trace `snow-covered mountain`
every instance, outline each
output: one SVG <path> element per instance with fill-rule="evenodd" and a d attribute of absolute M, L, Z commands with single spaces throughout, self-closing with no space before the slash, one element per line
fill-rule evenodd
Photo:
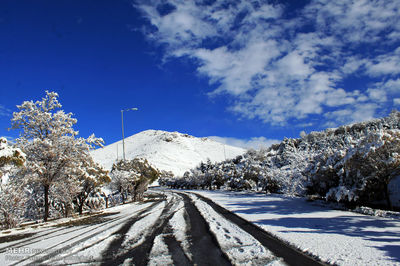
<path fill-rule="evenodd" d="M 151 164 L 161 170 L 171 171 L 177 176 L 181 176 L 186 171 L 198 165 L 201 161 L 205 162 L 208 158 L 213 162 L 222 161 L 225 159 L 233 158 L 244 153 L 245 149 L 222 144 L 208 138 L 199 138 L 177 132 L 169 132 L 158 130 L 146 130 L 125 139 L 125 151 L 126 159 L 132 159 L 136 157 L 146 158 Z M 122 159 L 123 147 L 122 140 L 99 149 L 92 151 L 92 155 L 95 161 L 101 164 L 107 169 L 111 169 L 113 163 L 118 159 Z"/>

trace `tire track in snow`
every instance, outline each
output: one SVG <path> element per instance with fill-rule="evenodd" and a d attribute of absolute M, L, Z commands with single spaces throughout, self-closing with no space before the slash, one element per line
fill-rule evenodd
<path fill-rule="evenodd" d="M 180 265 L 175 263 L 174 262 L 171 255 L 167 245 L 164 240 L 164 235 L 159 235 L 155 237 L 154 241 L 149 257 L 150 257 L 149 261 L 148 266 L 169 265 Z M 128 260 L 124 262 L 127 264 L 130 264 L 131 262 L 132 261 Z"/>
<path fill-rule="evenodd" d="M 98 226 L 95 227 L 90 230 L 86 231 L 79 235 L 80 237 L 89 233 L 95 231 L 95 232 L 72 243 L 54 250 L 55 247 L 59 246 L 77 238 L 76 236 L 73 236 L 48 248 L 48 249 L 53 251 L 47 254 L 44 249 L 45 256 L 40 257 L 35 260 L 31 260 L 35 257 L 39 257 L 35 254 L 20 261 L 12 265 L 16 265 L 29 260 L 29 264 L 34 263 L 32 264 L 37 264 L 42 263 L 46 261 L 52 260 L 54 262 L 58 261 L 65 258 L 65 257 L 60 258 L 59 256 L 65 255 L 66 252 L 76 246 L 87 241 L 92 238 L 98 236 L 99 232 L 98 232 L 100 228 L 105 228 L 105 230 L 110 230 L 119 226 L 121 226 L 121 222 L 124 222 L 132 218 L 132 216 L 126 217 L 121 216 L 109 221 L 102 223 Z M 135 217 L 144 213 L 152 210 L 160 202 L 154 202 L 154 203 L 146 207 L 133 215 Z M 105 239 L 100 239 L 99 242 L 104 240 Z M 73 254 L 67 254 L 69 256 Z M 112 224 L 111 226 L 108 224 Z"/>
<path fill-rule="evenodd" d="M 3 248 L 1 253 L 4 253 L 8 248 L 17 249 L 21 248 L 24 249 L 29 245 L 33 245 L 42 241 L 47 240 L 65 235 L 71 233 L 71 227 L 66 227 L 68 228 L 59 229 L 46 234 L 38 235 L 21 242 Z M 46 250 L 51 250 L 51 249 L 75 238 L 77 238 L 74 236 L 62 242 L 59 242 L 55 245 L 45 250 L 40 250 L 36 253 L 30 256 L 28 256 L 18 261 L 10 265 L 17 265 L 34 259 L 34 257 L 39 257 L 42 253 L 46 253 Z M 83 230 L 91 226 L 90 225 L 84 226 L 73 232 L 82 231 L 84 232 L 80 236 L 85 234 L 98 228 L 105 226 L 110 223 L 123 219 L 123 217 L 114 219 L 110 220 L 97 227 L 91 230 L 87 231 Z M 58 233 L 63 230 L 65 232 Z M 58 234 L 51 235 L 56 232 Z M 39 232 L 34 234 L 41 234 Z M 45 231 L 53 230 L 49 229 Z M 59 252 L 56 254 L 60 254 Z"/>
<path fill-rule="evenodd" d="M 48 239 L 49 239 L 63 235 L 70 230 L 71 227 L 68 227 L 59 229 L 50 228 L 45 230 L 41 230 L 38 232 L 31 233 L 34 234 L 22 240 L 23 241 L 19 241 L 10 245 L 0 248 L 0 254 L 8 250 L 6 249 L 15 248 L 20 248 L 24 247 L 28 245 L 34 244 L 43 240 L 43 238 Z M 40 234 L 47 231 L 52 231 L 44 234 Z M 81 228 L 83 229 L 82 230 L 88 227 L 89 226 L 85 226 Z M 50 237 L 45 237 L 48 236 Z"/>
<path fill-rule="evenodd" d="M 122 227 L 115 232 L 111 232 L 105 236 L 103 231 L 103 237 L 91 243 L 87 243 L 83 242 L 75 246 L 75 249 L 72 249 L 69 254 L 61 259 L 68 260 L 72 260 L 76 257 L 87 257 L 87 250 L 96 249 L 95 255 L 99 253 L 103 250 L 102 245 L 108 247 L 113 244 L 107 243 L 114 241 L 120 237 L 120 233 L 115 233 L 121 230 L 126 230 L 127 227 L 129 231 L 128 225 L 136 224 L 134 221 L 139 221 L 149 213 L 150 213 L 162 202 L 160 201 L 155 203 L 141 210 L 133 216 L 131 216 L 127 219 L 124 220 L 125 224 L 119 226 Z M 103 260 L 99 259 L 96 259 L 94 254 L 89 262 L 96 262 L 96 261 L 100 263 Z M 112 231 L 109 227 L 106 231 Z M 89 263 L 87 261 L 81 263 Z M 84 246 L 79 248 L 79 245 Z M 85 254 L 80 254 L 82 252 Z M 121 228 L 125 227 L 125 229 Z"/>
<path fill-rule="evenodd" d="M 164 241 L 167 246 L 169 253 L 172 258 L 173 264 L 176 265 L 191 265 L 191 261 L 190 260 L 181 246 L 180 242 L 175 238 L 171 230 L 170 232 L 166 232 L 164 236 Z"/>
<path fill-rule="evenodd" d="M 282 258 L 289 265 L 328 265 L 315 258 L 310 256 L 304 253 L 282 241 L 278 239 L 262 229 L 258 227 L 252 223 L 244 219 L 224 208 L 220 206 L 211 200 L 203 196 L 196 193 L 189 193 L 200 199 L 214 209 L 218 213 L 226 219 L 236 225 L 259 241 L 263 246 L 272 252 L 277 256 Z"/>
<path fill-rule="evenodd" d="M 156 238 L 152 249 L 157 255 L 157 240 L 165 245 L 168 253 L 168 256 L 172 262 L 173 265 L 192 265 L 192 255 L 189 249 L 190 244 L 187 238 L 187 220 L 183 217 L 186 213 L 182 199 L 179 195 L 179 201 L 176 207 L 176 210 L 164 228 L 163 234 L 159 235 L 159 240 Z M 149 265 L 156 265 L 158 264 L 157 260 L 160 258 L 155 257 L 151 254 L 149 260 Z M 161 258 L 166 256 L 161 253 Z M 162 251 L 162 244 L 161 249 Z"/>
<path fill-rule="evenodd" d="M 44 240 L 49 240 L 49 239 L 58 237 L 70 232 L 71 228 L 75 228 L 75 231 L 82 231 L 87 232 L 86 229 L 93 226 L 94 222 L 90 224 L 77 226 L 68 226 L 59 229 L 55 229 L 56 226 L 60 226 L 60 224 L 50 225 L 44 225 L 52 228 L 44 229 L 39 228 L 37 232 L 33 232 L 31 236 L 22 239 L 22 240 L 7 246 L 0 248 L 0 254 L 11 248 L 22 248 L 28 245 L 34 244 L 40 242 Z M 111 219 L 106 219 L 98 226 L 100 227 L 113 222 L 126 218 L 122 216 Z M 84 219 L 92 217 L 85 217 Z M 96 216 L 91 216 L 96 218 Z"/>
<path fill-rule="evenodd" d="M 208 224 L 190 199 L 186 194 L 180 193 L 176 193 L 183 198 L 185 209 L 188 215 L 188 230 L 189 234 L 188 237 L 191 241 L 192 244 L 190 248 L 193 258 L 193 262 L 199 265 L 231 265 L 230 261 L 222 251 L 220 246 L 214 235 L 211 232 Z"/>
<path fill-rule="evenodd" d="M 52 250 L 54 247 L 59 246 L 63 244 L 76 238 L 76 236 L 73 236 L 69 238 L 52 246 L 45 250 L 42 250 L 40 253 L 32 255 L 21 260 L 11 265 L 17 265 L 26 261 L 30 261 L 31 260 L 35 257 L 39 257 L 42 253 L 46 254 L 46 250 Z M 61 254 L 60 250 L 62 250 L 67 247 L 63 247 L 45 256 L 45 258 L 43 257 L 38 258 L 37 260 L 33 261 L 33 263 L 37 263 L 45 261 L 52 257 L 50 256 L 53 255 L 57 255 Z M 116 221 L 121 220 L 119 219 L 114 219 L 112 220 L 102 224 L 102 225 L 92 229 L 88 231 L 84 231 L 80 236 L 84 235 L 101 227 L 103 227 L 107 225 Z M 33 244 L 59 236 L 63 235 L 65 234 L 60 234 L 44 239 L 40 239 L 35 241 L 29 242 L 29 245 Z M 86 240 L 86 238 L 90 238 L 90 236 L 82 239 L 79 241 L 81 242 Z M 118 224 L 115 225 L 111 227 L 114 227 L 120 225 Z M 67 246 L 69 250 L 69 245 L 67 245 Z M 21 246 L 19 247 L 23 247 L 25 246 Z M 65 232 L 68 233 L 70 232 Z M 96 234 L 91 234 L 94 235 Z"/>
<path fill-rule="evenodd" d="M 210 231 L 214 234 L 223 251 L 234 265 L 269 265 L 271 264 L 282 265 L 283 263 L 281 258 L 275 256 L 272 252 L 267 249 L 258 241 L 254 237 L 243 230 L 235 224 L 227 220 L 217 213 L 213 208 L 203 201 L 199 199 L 194 195 L 190 193 L 190 197 L 195 205 L 210 227 Z"/>
<path fill-rule="evenodd" d="M 267 233 L 254 225 L 238 217 L 231 217 L 232 213 L 217 205 L 210 200 L 193 193 L 187 193 L 167 191 L 160 191 L 154 202 L 148 206 L 135 209 L 135 214 L 125 212 L 112 220 L 106 221 L 100 224 L 80 226 L 74 231 L 69 227 L 50 232 L 46 231 L 44 235 L 36 235 L 32 238 L 14 243 L 9 246 L 20 246 L 27 243 L 32 244 L 42 241 L 45 236 L 50 236 L 43 240 L 51 240 L 65 233 L 65 238 L 60 237 L 60 241 L 46 249 L 49 253 L 36 254 L 14 264 L 52 264 L 71 265 L 71 263 L 95 265 L 116 265 L 120 264 L 151 265 L 157 265 L 164 263 L 178 265 L 230 265 L 240 262 L 251 265 L 257 263 L 257 256 L 251 257 L 252 244 L 241 233 L 236 235 L 234 227 L 237 226 L 259 241 L 265 248 L 272 251 L 276 256 L 284 258 L 285 262 L 291 265 L 322 265 L 311 258 L 311 262 L 290 257 L 290 253 L 282 255 L 271 248 L 262 239 Z M 230 260 L 228 256 L 243 256 L 244 250 L 250 254 L 247 260 Z M 276 257 L 271 260 L 263 262 L 282 262 Z M 251 230 L 246 227 L 252 226 Z M 296 254 L 301 257 L 305 255 Z M 282 247 L 278 245 L 278 250 Z M 167 197 L 163 197 L 166 193 Z M 189 197 L 193 197 L 194 201 Z"/>
<path fill-rule="evenodd" d="M 189 237 L 188 239 L 189 232 L 188 228 L 189 220 L 187 212 L 184 207 L 184 202 L 180 196 L 180 201 L 178 207 L 178 209 L 169 221 L 168 225 L 165 231 L 165 241 L 168 244 L 170 252 L 173 256 L 174 264 L 187 265 L 194 260 L 192 254 L 190 250 L 191 244 Z"/>
<path fill-rule="evenodd" d="M 125 248 L 124 243 L 126 240 L 127 234 L 130 229 L 139 221 L 143 219 L 148 215 L 151 214 L 148 212 L 144 212 L 139 215 L 131 219 L 122 226 L 119 230 L 115 231 L 112 235 L 115 236 L 114 240 L 109 244 L 107 249 L 103 252 L 102 256 L 103 260 L 112 260 L 113 258 L 123 256 Z"/>
<path fill-rule="evenodd" d="M 156 237 L 161 234 L 169 220 L 173 215 L 177 205 L 177 200 L 174 195 L 169 201 L 167 198 L 167 203 L 164 208 L 155 225 L 151 229 L 151 231 L 145 232 L 145 236 L 144 240 L 140 245 L 128 250 L 124 253 L 112 258 L 108 257 L 103 257 L 103 261 L 101 265 L 117 265 L 122 264 L 125 262 L 129 262 L 129 264 L 140 265 L 146 265 L 149 260 L 149 256 Z M 109 249 L 115 249 L 110 246 Z"/>

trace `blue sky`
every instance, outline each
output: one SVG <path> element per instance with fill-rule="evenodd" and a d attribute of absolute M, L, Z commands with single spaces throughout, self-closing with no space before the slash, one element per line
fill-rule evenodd
<path fill-rule="evenodd" d="M 73 113 L 78 120 L 76 127 L 85 138 L 93 132 L 109 144 L 121 138 L 120 113 L 121 108 L 138 107 L 139 111 L 125 112 L 125 135 L 132 135 L 148 128 L 187 133 L 197 136 L 218 136 L 229 143 L 258 146 L 262 143 L 268 144 L 284 137 L 298 137 L 301 130 L 308 132 L 387 115 L 393 109 L 400 109 L 400 5 L 399 1 L 267 1 L 185 1 L 181 0 L 145 1 L 22 1 L 3 0 L 0 4 L 0 31 L 2 35 L 0 46 L 0 135 L 16 137 L 18 132 L 9 131 L 11 113 L 25 100 L 39 100 L 47 89 L 58 92 L 65 111 Z"/>

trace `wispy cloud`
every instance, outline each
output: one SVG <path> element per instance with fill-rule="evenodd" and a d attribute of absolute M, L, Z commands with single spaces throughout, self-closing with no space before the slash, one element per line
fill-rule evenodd
<path fill-rule="evenodd" d="M 240 147 L 247 149 L 253 148 L 254 149 L 266 148 L 274 144 L 281 142 L 282 141 L 272 139 L 268 139 L 264 137 L 253 137 L 249 139 L 241 139 L 229 137 L 228 137 L 211 136 L 207 138 L 209 138 L 218 142 L 233 146 Z"/>
<path fill-rule="evenodd" d="M 3 105 L 0 104 L 0 116 L 10 116 L 12 114 L 11 110 L 7 108 Z"/>
<path fill-rule="evenodd" d="M 235 99 L 229 109 L 241 116 L 251 119 L 255 118 L 271 124 L 282 125 L 293 119 L 301 123 L 311 116 L 320 116 L 324 123 L 332 125 L 363 120 L 373 117 L 380 111 L 396 103 L 392 99 L 400 97 L 398 86 L 400 69 L 400 1 L 381 1 L 313 0 L 291 17 L 285 15 L 289 5 L 269 4 L 264 1 L 216 1 L 210 4 L 191 0 L 154 0 L 152 1 L 139 1 L 135 5 L 149 22 L 145 35 L 154 42 L 165 47 L 165 60 L 171 57 L 184 57 L 192 59 L 197 66 L 198 73 L 208 78 L 210 83 L 210 96 L 227 95 Z M 345 87 L 347 79 L 358 79 L 358 88 Z"/>
<path fill-rule="evenodd" d="M 374 103 L 366 103 L 364 104 L 356 104 L 347 108 L 340 109 L 335 111 L 325 113 L 324 116 L 328 121 L 323 126 L 330 127 L 335 127 L 339 125 L 367 120 L 374 118 L 374 116 L 379 106 Z"/>
<path fill-rule="evenodd" d="M 16 138 L 12 136 L 2 136 L 0 137 L 5 137 L 7 140 L 9 144 L 14 144 L 16 140 Z"/>

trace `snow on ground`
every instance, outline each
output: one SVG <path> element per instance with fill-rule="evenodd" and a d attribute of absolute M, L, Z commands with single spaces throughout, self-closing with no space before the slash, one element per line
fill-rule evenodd
<path fill-rule="evenodd" d="M 215 202 L 245 219 L 252 222 L 281 239 L 292 244 L 302 250 L 317 256 L 324 261 L 341 265 L 400 265 L 400 220 L 396 219 L 368 216 L 347 211 L 334 210 L 317 205 L 302 198 L 293 198 L 280 195 L 269 195 L 252 193 L 221 191 L 199 191 L 193 191 L 211 199 Z"/>
<path fill-rule="evenodd" d="M 169 225 L 170 225 L 173 231 L 173 234 L 177 241 L 179 241 L 182 248 L 186 256 L 192 261 L 193 257 L 190 251 L 190 242 L 187 236 L 188 232 L 188 226 L 186 221 L 184 217 L 186 210 L 184 209 L 184 205 L 183 201 L 180 201 L 177 207 L 177 210 L 173 216 L 169 221 Z"/>
<path fill-rule="evenodd" d="M 126 247 L 126 249 L 133 248 L 140 245 L 144 242 L 146 237 L 146 233 L 151 232 L 151 228 L 155 225 L 161 214 L 163 209 L 165 206 L 165 202 L 161 202 L 162 208 L 158 208 L 153 211 L 148 215 L 139 220 L 125 233 L 126 237 L 123 243 L 122 244 L 123 247 Z"/>
<path fill-rule="evenodd" d="M 134 203 L 118 206 L 104 210 L 102 214 L 104 218 L 100 223 L 94 223 L 62 227 L 56 227 L 68 222 L 77 222 L 82 219 L 67 218 L 37 225 L 28 226 L 24 229 L 18 228 L 7 231 L 2 231 L 1 237 L 11 237 L 14 235 L 23 234 L 27 236 L 31 234 L 33 235 L 29 240 L 21 239 L 0 243 L 0 265 L 7 265 L 23 260 L 20 265 L 30 265 L 40 257 L 43 258 L 41 263 L 59 264 L 72 263 L 101 259 L 102 251 L 106 249 L 116 236 L 114 233 L 119 230 L 124 223 L 133 217 L 139 212 L 149 207 L 151 203 L 138 204 Z M 148 216 L 157 219 L 157 212 Z"/>
<path fill-rule="evenodd" d="M 127 159 L 132 159 L 137 157 L 141 157 L 147 159 L 149 163 L 161 170 L 171 171 L 177 176 L 181 176 L 187 171 L 197 166 L 201 161 L 205 162 L 209 158 L 212 162 L 221 161 L 227 158 L 233 158 L 246 152 L 244 149 L 223 144 L 207 138 L 199 138 L 177 132 L 170 132 L 158 130 L 146 130 L 125 139 L 125 154 Z M 113 163 L 118 159 L 122 159 L 122 141 L 118 141 L 99 149 L 92 151 L 92 155 L 95 161 L 101 164 L 107 169 L 111 169 Z"/>
<path fill-rule="evenodd" d="M 159 235 L 155 237 L 154 243 L 152 249 L 150 253 L 150 260 L 148 264 L 149 266 L 162 265 L 173 265 L 173 261 L 171 255 L 169 255 L 169 252 L 168 247 L 165 243 L 163 239 L 163 235 Z M 125 264 L 128 265 L 130 264 Z"/>
<path fill-rule="evenodd" d="M 256 239 L 236 225 L 228 221 L 220 215 L 210 206 L 193 194 L 189 194 L 195 205 L 209 225 L 211 230 L 216 237 L 221 248 L 234 265 L 283 265 L 285 264 L 278 259 L 268 250 L 263 247 Z"/>

